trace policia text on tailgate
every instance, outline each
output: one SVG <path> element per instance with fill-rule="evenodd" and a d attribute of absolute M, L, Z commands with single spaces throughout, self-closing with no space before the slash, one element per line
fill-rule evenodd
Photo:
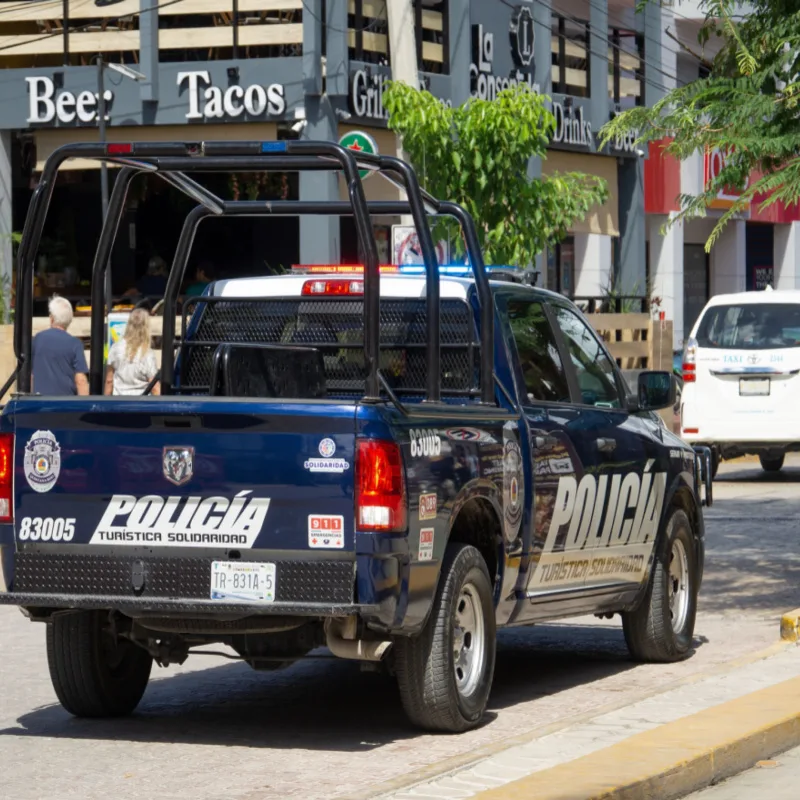
<path fill-rule="evenodd" d="M 408 164 L 391 157 L 356 154 L 329 142 L 70 144 L 49 157 L 35 192 L 19 250 L 15 342 L 17 391 L 0 416 L 0 599 L 46 625 L 50 675 L 62 705 L 75 715 L 98 717 L 131 713 L 143 696 L 153 664 L 182 663 L 196 646 L 221 641 L 257 670 L 286 666 L 322 644 L 339 657 L 378 662 L 395 675 L 410 720 L 430 730 L 463 731 L 478 724 L 486 708 L 494 671 L 496 628 L 586 614 L 620 614 L 632 656 L 649 661 L 679 660 L 690 649 L 703 561 L 702 473 L 709 479 L 709 453 L 696 454 L 664 428 L 654 410 L 673 406 L 674 388 L 670 373 L 643 372 L 632 395 L 613 361 L 576 307 L 560 296 L 525 286 L 508 271 L 484 267 L 472 218 L 460 207 L 424 194 Z M 47 397 L 31 393 L 32 274 L 58 168 L 67 158 L 105 159 L 119 167 L 94 264 L 90 397 Z M 160 396 L 102 397 L 105 272 L 132 179 L 143 170 L 163 178 L 197 202 L 184 223 L 164 297 Z M 176 305 L 196 229 L 206 217 L 307 214 L 353 215 L 364 259 L 363 268 L 309 267 L 278 276 L 216 282 L 201 296 Z M 195 170 L 234 171 L 335 170 L 349 186 L 348 202 L 230 201 L 217 197 L 185 173 Z M 421 267 L 380 269 L 370 215 L 412 215 L 426 263 Z M 449 215 L 460 223 L 471 267 L 438 269 L 427 214 Z M 372 170 L 406 188 L 408 202 L 366 202 L 358 170 Z"/>

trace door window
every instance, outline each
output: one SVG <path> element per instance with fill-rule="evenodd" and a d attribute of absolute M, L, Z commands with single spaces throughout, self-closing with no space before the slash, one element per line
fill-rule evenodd
<path fill-rule="evenodd" d="M 578 315 L 568 308 L 554 305 L 552 309 L 555 315 L 559 326 L 565 337 L 571 359 L 575 370 L 583 404 L 617 408 L 621 406 L 620 397 L 615 378 L 614 365 L 601 346 L 596 334 Z"/>
<path fill-rule="evenodd" d="M 565 370 L 556 343 L 554 335 L 544 311 L 543 305 L 539 302 L 512 300 L 507 305 L 509 322 L 516 346 L 522 373 L 529 401 L 570 402 L 570 395 Z"/>

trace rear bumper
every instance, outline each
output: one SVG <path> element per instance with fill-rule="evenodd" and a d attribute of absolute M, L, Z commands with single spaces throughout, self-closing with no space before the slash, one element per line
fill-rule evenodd
<path fill-rule="evenodd" d="M 112 609 L 136 614 L 163 613 L 187 616 L 235 615 L 239 616 L 268 615 L 314 617 L 326 617 L 356 615 L 370 615 L 379 611 L 377 606 L 358 604 L 340 604 L 277 602 L 266 605 L 250 605 L 243 603 L 220 603 L 207 600 L 160 599 L 148 600 L 116 595 L 102 595 L 11 592 L 0 594 L 0 605 L 10 605 L 47 610 L 70 609 Z"/>
<path fill-rule="evenodd" d="M 18 551 L 9 559 L 11 547 L 3 547 L 3 578 L 0 582 L 0 604 L 54 608 L 111 608 L 130 611 L 217 614 L 253 614 L 323 616 L 370 612 L 371 606 L 357 603 L 355 599 L 356 560 L 335 560 L 267 559 L 276 563 L 276 600 L 269 604 L 221 603 L 210 599 L 212 557 L 178 557 L 123 555 L 102 555 L 61 552 Z"/>

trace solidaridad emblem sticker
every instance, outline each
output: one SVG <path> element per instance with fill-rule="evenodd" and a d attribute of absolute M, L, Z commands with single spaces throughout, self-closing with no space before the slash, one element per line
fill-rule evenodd
<path fill-rule="evenodd" d="M 44 493 L 50 491 L 59 477 L 61 464 L 61 450 L 54 434 L 50 431 L 39 430 L 33 433 L 25 447 L 24 458 L 24 468 L 26 480 L 31 488 L 38 493 Z"/>

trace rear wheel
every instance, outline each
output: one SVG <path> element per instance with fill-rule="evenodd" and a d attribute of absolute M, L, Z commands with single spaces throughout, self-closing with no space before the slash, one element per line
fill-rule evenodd
<path fill-rule="evenodd" d="M 82 611 L 66 614 L 57 614 L 47 625 L 47 654 L 51 680 L 59 701 L 68 712 L 79 717 L 110 717 L 130 714 L 140 702 L 148 683 L 153 660 L 147 652 L 131 642 L 116 636 L 109 628 L 107 612 Z"/>
<path fill-rule="evenodd" d="M 673 662 L 687 657 L 692 644 L 697 602 L 697 580 L 696 549 L 690 521 L 683 509 L 674 509 L 668 519 L 665 533 L 657 547 L 651 578 L 644 599 L 635 611 L 622 613 L 624 635 L 631 655 L 638 660 L 648 662 Z"/>
<path fill-rule="evenodd" d="M 402 702 L 407 715 L 413 723 L 427 730 L 451 732 L 460 732 L 477 726 L 485 711 L 492 683 L 495 660 L 496 634 L 492 589 L 485 561 L 477 549 L 469 545 L 454 543 L 447 547 L 433 608 L 427 624 L 420 635 L 410 638 L 397 637 L 395 645 L 395 665 Z"/>
<path fill-rule="evenodd" d="M 781 470 L 784 464 L 785 456 L 783 453 L 778 456 L 768 456 L 760 455 L 759 459 L 763 470 L 769 472 L 777 472 Z"/>

